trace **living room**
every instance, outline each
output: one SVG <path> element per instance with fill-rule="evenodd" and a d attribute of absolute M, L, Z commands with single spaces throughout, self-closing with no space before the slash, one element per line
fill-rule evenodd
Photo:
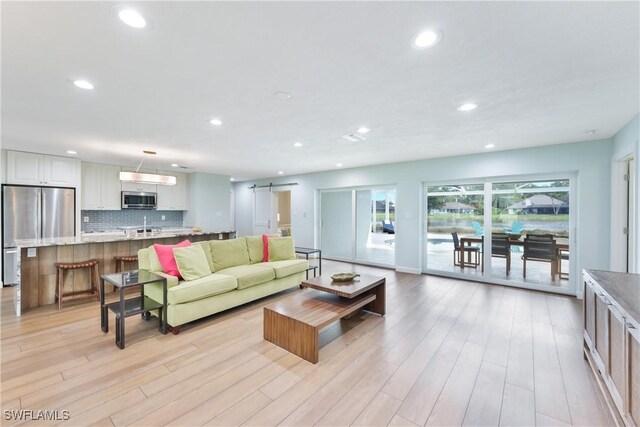
<path fill-rule="evenodd" d="M 0 173 L 3 195 L 0 389 L 4 424 L 144 425 L 640 425 L 640 189 L 640 3 L 636 2 L 15 2 L 0 2 L 2 25 L 2 128 Z"/>

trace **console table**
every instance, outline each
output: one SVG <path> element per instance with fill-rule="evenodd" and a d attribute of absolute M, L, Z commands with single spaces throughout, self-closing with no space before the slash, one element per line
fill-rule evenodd
<path fill-rule="evenodd" d="M 594 270 L 584 270 L 584 355 L 593 371 L 610 410 L 618 425 L 640 426 L 640 275 Z"/>

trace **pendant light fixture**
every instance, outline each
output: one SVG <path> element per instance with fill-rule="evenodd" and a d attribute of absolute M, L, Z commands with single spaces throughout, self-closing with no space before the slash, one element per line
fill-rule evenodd
<path fill-rule="evenodd" d="M 177 180 L 175 176 L 165 175 L 162 170 L 158 168 L 160 174 L 141 173 L 139 171 L 145 159 L 145 155 L 156 155 L 156 151 L 144 150 L 143 152 L 143 156 L 135 172 L 120 171 L 119 177 L 120 181 L 127 182 L 162 185 L 176 185 Z"/>

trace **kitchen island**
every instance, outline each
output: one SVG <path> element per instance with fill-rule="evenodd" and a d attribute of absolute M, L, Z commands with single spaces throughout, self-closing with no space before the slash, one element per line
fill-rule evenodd
<path fill-rule="evenodd" d="M 210 231 L 194 232 L 189 229 L 176 229 L 150 233 L 139 233 L 134 237 L 129 237 L 124 233 L 98 233 L 66 238 L 17 240 L 16 245 L 19 252 L 17 282 L 14 293 L 14 303 L 16 315 L 20 317 L 22 310 L 55 303 L 56 271 L 55 262 L 76 262 L 94 259 L 99 261 L 99 275 L 114 273 L 116 268 L 114 256 L 137 255 L 137 250 L 156 244 L 174 244 L 185 239 L 192 241 L 223 240 L 235 238 L 235 231 Z M 64 292 L 75 292 L 90 289 L 89 271 L 80 269 L 67 272 L 64 277 Z M 130 269 L 136 269 L 136 265 L 130 264 Z"/>

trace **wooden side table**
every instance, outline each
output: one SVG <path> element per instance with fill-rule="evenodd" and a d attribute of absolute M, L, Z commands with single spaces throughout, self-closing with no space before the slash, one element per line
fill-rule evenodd
<path fill-rule="evenodd" d="M 101 276 L 100 283 L 101 327 L 103 332 L 108 333 L 108 309 L 116 313 L 116 345 L 122 350 L 125 346 L 125 318 L 138 314 L 147 319 L 151 310 L 158 310 L 159 330 L 162 334 L 167 334 L 167 279 L 151 272 L 144 270 L 129 271 Z M 144 295 L 144 285 L 161 281 L 163 288 L 163 302 L 158 302 Z M 119 301 L 106 304 L 104 291 L 105 281 L 114 286 L 119 290 Z M 125 289 L 140 286 L 140 296 L 125 299 Z"/>

